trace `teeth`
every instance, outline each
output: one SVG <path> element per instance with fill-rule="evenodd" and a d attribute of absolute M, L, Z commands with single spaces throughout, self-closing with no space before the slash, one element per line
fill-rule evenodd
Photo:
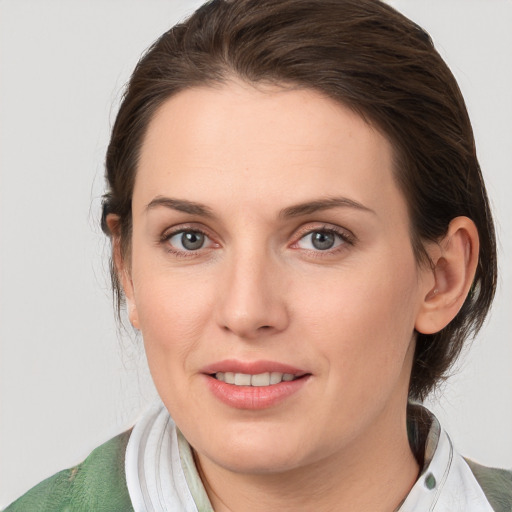
<path fill-rule="evenodd" d="M 283 377 L 283 374 L 278 372 L 274 372 L 270 373 L 270 384 L 275 384 L 280 383 Z"/>
<path fill-rule="evenodd" d="M 234 384 L 238 386 L 250 386 L 251 384 L 251 375 L 249 374 L 235 373 L 234 378 Z"/>
<path fill-rule="evenodd" d="M 247 386 L 262 387 L 277 384 L 283 381 L 288 382 L 293 380 L 296 378 L 293 374 L 276 372 L 267 372 L 255 375 L 230 372 L 217 372 L 215 375 L 216 379 L 220 381 L 239 386 Z"/>
<path fill-rule="evenodd" d="M 253 375 L 251 377 L 251 385 L 254 386 L 269 386 L 270 384 L 270 373 L 266 372 L 261 374 Z"/>

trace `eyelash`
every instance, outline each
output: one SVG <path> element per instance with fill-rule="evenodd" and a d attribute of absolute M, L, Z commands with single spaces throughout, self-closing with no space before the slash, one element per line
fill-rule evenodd
<path fill-rule="evenodd" d="M 169 231 L 164 232 L 160 238 L 160 244 L 164 245 L 167 252 L 170 253 L 179 258 L 187 258 L 196 257 L 198 253 L 202 248 L 196 250 L 182 251 L 174 248 L 170 245 L 169 241 L 175 236 L 180 234 L 189 233 L 198 233 L 202 235 L 209 240 L 212 241 L 212 239 L 208 233 L 204 230 L 200 228 L 196 227 L 184 227 L 182 226 Z"/>
<path fill-rule="evenodd" d="M 310 256 L 321 258 L 336 254 L 347 249 L 347 245 L 352 246 L 357 242 L 356 237 L 349 231 L 330 225 L 323 225 L 323 226 L 312 228 L 306 228 L 301 232 L 300 230 L 296 237 L 296 241 L 292 244 L 292 248 L 295 248 L 299 242 L 309 235 L 316 233 L 330 234 L 341 239 L 341 244 L 331 249 L 322 250 L 318 249 L 314 250 L 302 249 L 308 252 Z"/>
<path fill-rule="evenodd" d="M 353 246 L 356 242 L 356 237 L 351 233 L 346 230 L 330 225 L 331 226 L 324 225 L 324 226 L 312 228 L 306 228 L 298 233 L 293 243 L 290 247 L 295 248 L 299 242 L 309 235 L 316 233 L 321 233 L 330 234 L 341 239 L 342 243 L 332 249 L 319 250 L 302 249 L 314 257 L 324 257 L 335 254 L 339 252 L 347 249 L 346 245 Z M 218 246 L 206 231 L 198 227 L 193 227 L 181 226 L 169 231 L 164 232 L 160 238 L 159 243 L 165 246 L 167 252 L 172 254 L 177 257 L 182 258 L 187 258 L 196 257 L 203 247 L 196 250 L 183 251 L 173 248 L 169 242 L 174 236 L 186 233 L 199 233 Z"/>

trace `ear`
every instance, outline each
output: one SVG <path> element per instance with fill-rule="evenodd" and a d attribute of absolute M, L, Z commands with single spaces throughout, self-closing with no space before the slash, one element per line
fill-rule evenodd
<path fill-rule="evenodd" d="M 112 256 L 117 277 L 122 287 L 125 296 L 129 319 L 134 328 L 140 329 L 137 309 L 135 303 L 133 282 L 131 276 L 129 261 L 127 261 L 122 249 L 121 238 L 120 220 L 118 215 L 112 214 L 108 214 L 106 218 L 106 222 L 111 234 L 112 246 Z"/>
<path fill-rule="evenodd" d="M 433 273 L 433 286 L 431 278 L 427 280 L 428 285 L 416 319 L 415 328 L 418 332 L 426 334 L 434 334 L 444 328 L 457 314 L 464 303 L 473 281 L 479 259 L 479 240 L 477 228 L 472 220 L 466 217 L 457 217 L 451 221 L 446 235 L 438 244 L 434 244 L 428 249 L 429 255 L 434 265 L 432 270 L 425 270 Z"/>

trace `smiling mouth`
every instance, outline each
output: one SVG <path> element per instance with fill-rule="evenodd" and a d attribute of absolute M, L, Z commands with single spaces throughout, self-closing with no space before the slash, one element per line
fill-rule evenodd
<path fill-rule="evenodd" d="M 219 381 L 238 386 L 266 387 L 284 382 L 290 382 L 298 379 L 305 376 L 303 375 L 295 375 L 290 373 L 272 372 L 268 372 L 257 374 L 249 374 L 230 372 L 217 372 L 211 375 L 213 377 Z"/>
<path fill-rule="evenodd" d="M 215 397 L 225 404 L 234 409 L 249 410 L 256 411 L 276 406 L 300 392 L 313 375 L 292 366 L 270 361 L 244 362 L 232 360 L 227 360 L 205 367 L 203 375 L 207 376 L 206 383 L 208 388 Z"/>

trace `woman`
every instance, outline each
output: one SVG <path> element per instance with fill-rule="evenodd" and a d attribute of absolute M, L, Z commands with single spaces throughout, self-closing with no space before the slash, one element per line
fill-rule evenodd
<path fill-rule="evenodd" d="M 7 510 L 51 510 L 67 506 L 77 510 L 423 510 L 509 510 L 511 474 L 468 463 L 454 449 L 450 439 L 429 411 L 407 401 L 421 401 L 445 375 L 470 333 L 479 329 L 492 302 L 497 277 L 494 231 L 467 113 L 457 85 L 424 31 L 385 5 L 375 1 L 260 1 L 210 2 L 159 39 L 136 67 L 117 117 L 107 155 L 107 189 L 102 226 L 113 242 L 113 282 L 120 306 L 125 298 L 130 321 L 142 334 L 152 376 L 163 403 L 126 432 L 95 451 L 83 464 L 43 482 Z"/>

